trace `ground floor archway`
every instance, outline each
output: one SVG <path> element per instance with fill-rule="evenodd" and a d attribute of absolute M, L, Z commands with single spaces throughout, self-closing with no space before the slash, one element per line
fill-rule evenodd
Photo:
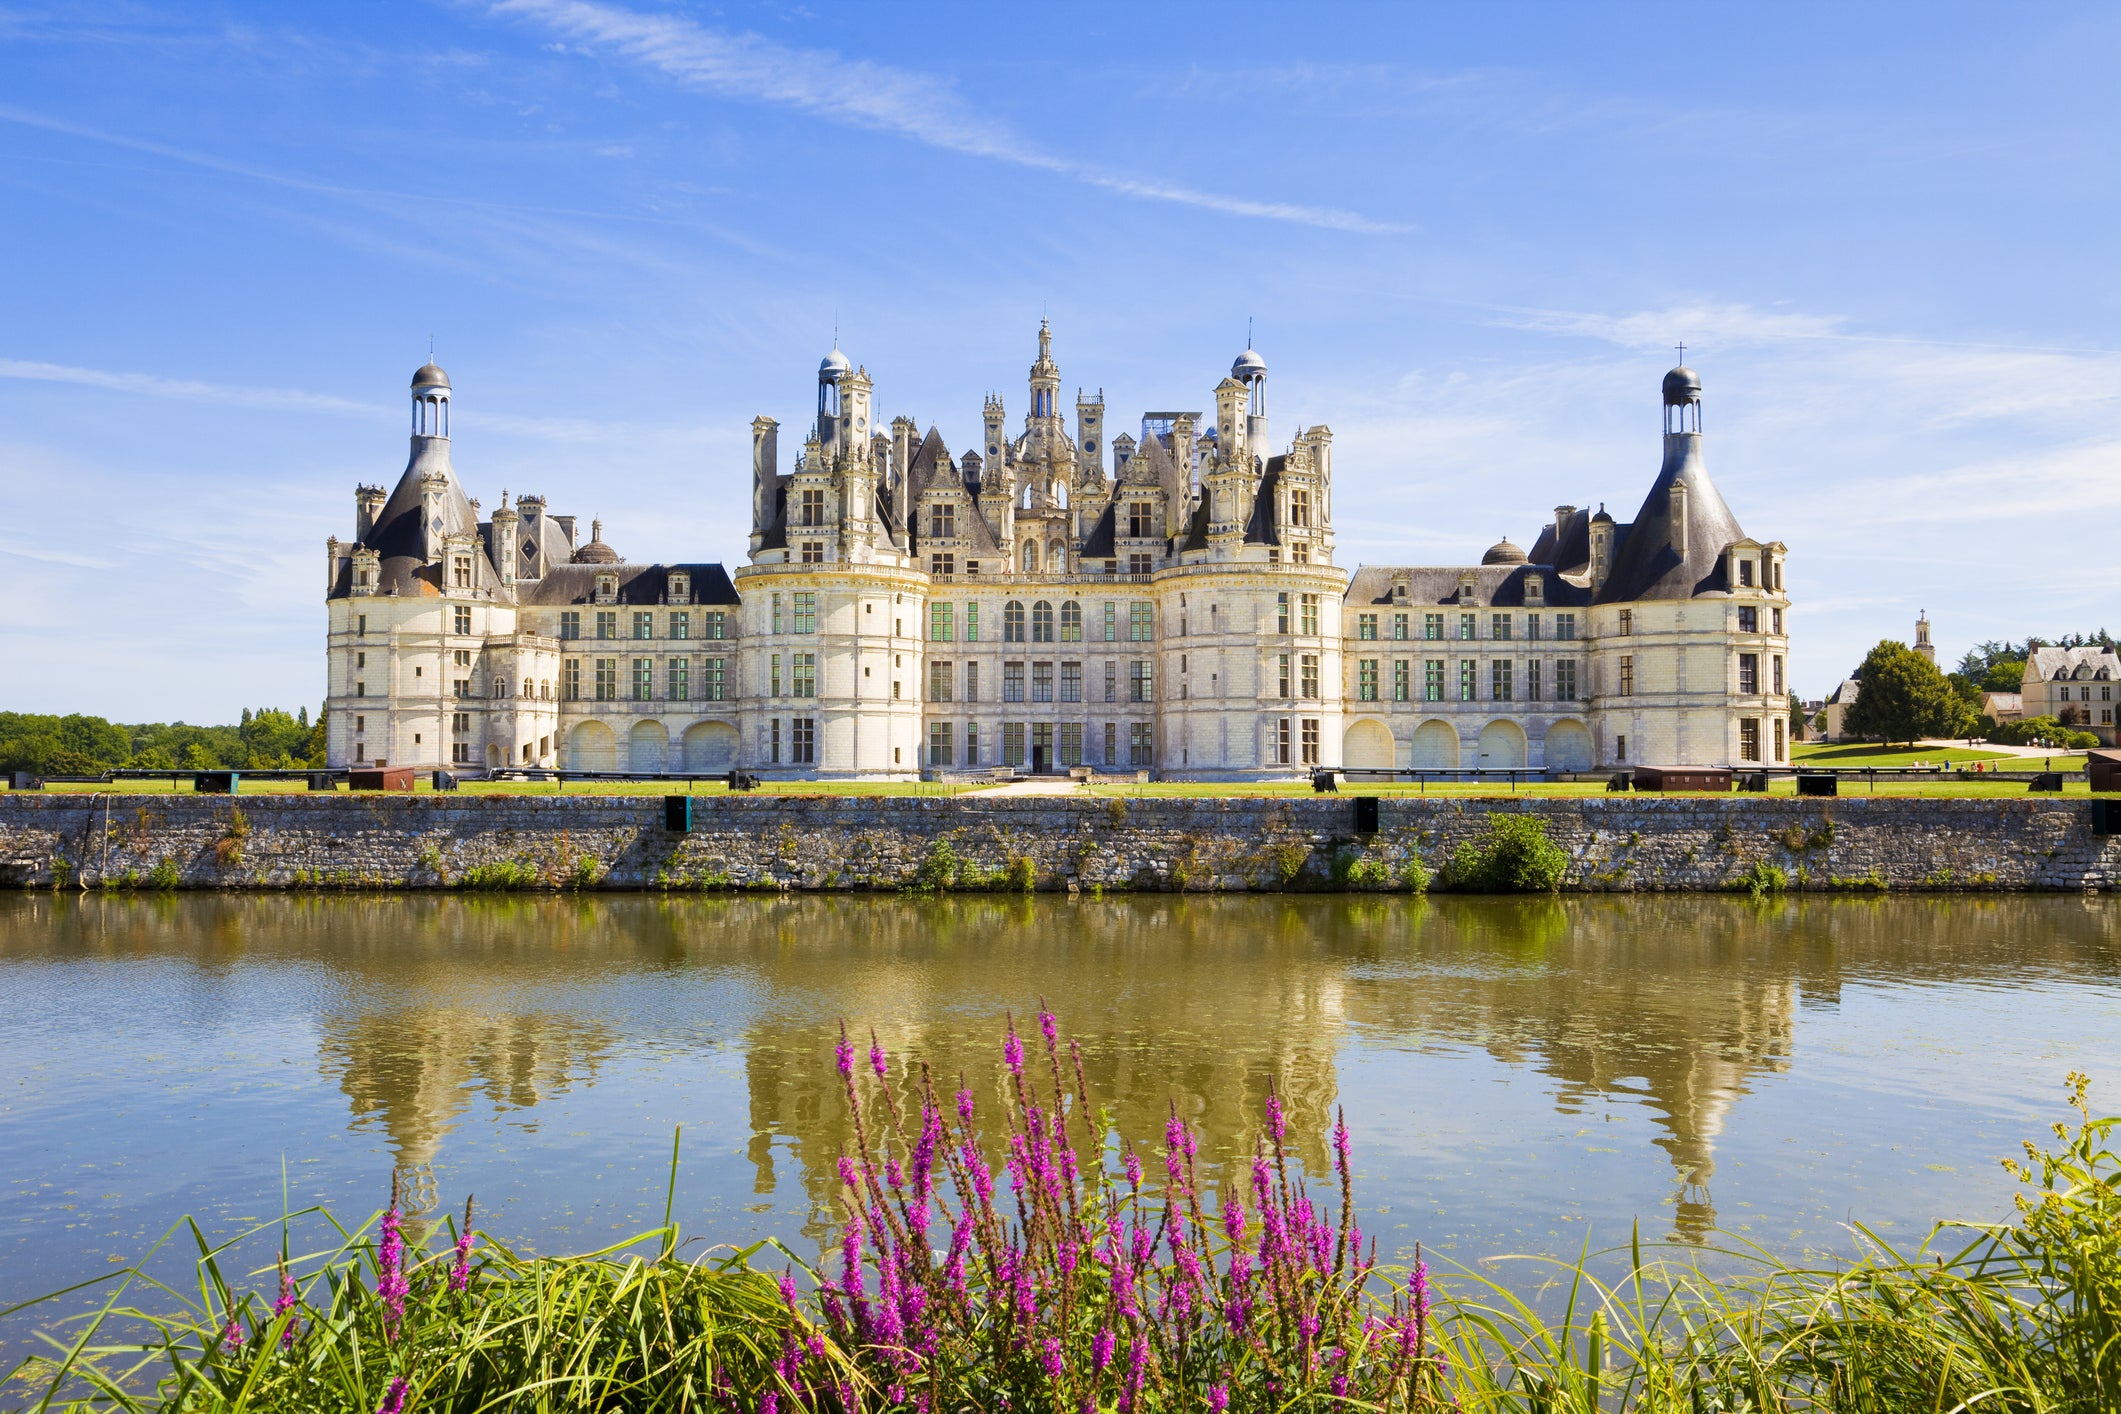
<path fill-rule="evenodd" d="M 1395 766 L 1395 748 L 1391 733 L 1383 723 L 1370 719 L 1359 719 L 1349 724 L 1344 734 L 1342 766 L 1347 769 L 1366 769 L 1389 770 Z"/>
<path fill-rule="evenodd" d="M 1459 737 L 1455 728 L 1449 722 L 1433 719 L 1420 724 L 1412 738 L 1412 767 L 1427 769 L 1456 769 L 1461 765 Z"/>
<path fill-rule="evenodd" d="M 1515 721 L 1497 720 L 1489 722 L 1483 729 L 1479 738 L 1479 765 L 1485 769 L 1502 769 L 1523 768 L 1527 763 L 1527 738 L 1522 728 Z"/>
<path fill-rule="evenodd" d="M 1592 740 L 1588 729 L 1579 721 L 1565 720 L 1551 724 L 1544 736 L 1544 766 L 1550 770 L 1585 771 L 1592 767 L 1594 757 Z"/>
<path fill-rule="evenodd" d="M 739 741 L 738 732 L 733 726 L 719 722 L 701 722 L 689 727 L 683 735 L 682 744 L 685 769 L 691 772 L 723 772 L 735 768 Z"/>
<path fill-rule="evenodd" d="M 628 769 L 635 772 L 660 773 L 667 769 L 669 738 L 667 730 L 659 721 L 645 720 L 635 723 L 629 735 Z"/>
<path fill-rule="evenodd" d="M 578 771 L 613 771 L 617 769 L 617 745 L 615 736 L 605 723 L 593 720 L 578 723 L 568 735 L 566 769 Z"/>

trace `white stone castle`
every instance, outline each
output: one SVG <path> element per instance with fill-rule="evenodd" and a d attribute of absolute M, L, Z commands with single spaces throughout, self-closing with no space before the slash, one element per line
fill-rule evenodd
<path fill-rule="evenodd" d="M 1061 374 L 1042 324 L 1022 429 L 1011 437 L 1000 397 L 986 398 L 980 444 L 954 457 L 937 430 L 875 413 L 871 377 L 834 349 L 818 369 L 815 416 L 792 469 L 782 470 L 774 420 L 754 420 L 750 555 L 733 580 L 718 563 L 635 564 L 535 496 L 505 496 L 486 520 L 451 465 L 450 380 L 431 362 L 414 375 L 412 457 L 393 490 L 359 486 L 353 540 L 328 542 L 329 763 L 718 774 L 737 767 L 771 777 L 905 779 L 971 768 L 1151 770 L 1166 778 L 1269 779 L 1320 768 L 1611 768 L 1634 764 L 1738 766 L 1787 762 L 1785 546 L 1747 537 L 1706 474 L 1699 379 L 1683 365 L 1664 377 L 1664 462 L 1632 523 L 1564 505 L 1525 552 L 1505 539 L 1468 567 L 1339 567 L 1334 558 L 1332 434 L 1314 425 L 1277 452 L 1268 435 L 1266 362 L 1248 347 L 1212 392 L 1214 412 L 1147 412 L 1139 434 L 1107 438 L 1103 397 L 1077 394 L 1072 435 L 1060 411 Z"/>

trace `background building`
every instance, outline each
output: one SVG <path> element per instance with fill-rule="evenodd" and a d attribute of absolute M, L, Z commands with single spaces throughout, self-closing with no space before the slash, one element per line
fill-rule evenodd
<path fill-rule="evenodd" d="M 1103 395 L 1077 391 L 1069 427 L 1049 330 L 1041 325 L 1021 425 L 1011 432 L 1002 396 L 984 399 L 979 443 L 954 456 L 939 431 L 902 415 L 881 424 L 870 376 L 836 349 L 818 367 L 813 420 L 785 471 L 774 419 L 755 419 L 749 561 L 730 579 L 717 564 L 628 565 L 613 547 L 526 495 L 482 521 L 450 464 L 448 377 L 430 363 L 415 375 L 412 456 L 394 491 L 357 487 L 355 539 L 328 542 L 331 761 L 717 773 L 738 765 L 774 775 L 885 779 L 997 766 L 1044 772 L 1082 765 L 1199 778 L 1276 777 L 1319 767 L 1584 769 L 1629 764 L 1769 764 L 1787 761 L 1785 546 L 1747 537 L 1709 479 L 1702 454 L 1700 380 L 1682 365 L 1664 378 L 1664 463 L 1632 521 L 1564 505 L 1526 551 L 1504 539 L 1473 566 L 1339 568 L 1334 558 L 1331 430 L 1314 425 L 1273 449 L 1264 358 L 1247 347 L 1199 411 L 1157 411 L 1109 441 Z"/>

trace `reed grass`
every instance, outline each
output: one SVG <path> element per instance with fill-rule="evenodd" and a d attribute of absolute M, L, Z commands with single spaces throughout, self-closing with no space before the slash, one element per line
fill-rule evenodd
<path fill-rule="evenodd" d="M 234 1252 L 275 1224 L 213 1246 L 191 1222 L 171 1230 L 197 1249 L 193 1290 L 162 1284 L 141 1264 L 118 1275 L 94 1312 L 48 1323 L 49 1350 L 10 1371 L 0 1401 L 39 1411 L 743 1410 L 763 1414 L 998 1410 L 1154 1414 L 1456 1410 L 1471 1414 L 2106 1414 L 2121 1409 L 2121 1222 L 2111 1118 L 2091 1114 L 2082 1075 L 2068 1080 L 2076 1119 L 2006 1164 L 2022 1188 L 2009 1221 L 1942 1224 L 1913 1252 L 1853 1226 L 1859 1256 L 1838 1266 L 1797 1266 L 1743 1245 L 1683 1255 L 1642 1245 L 1430 1277 L 1376 1266 L 1356 1228 L 1346 1132 L 1317 1193 L 1287 1155 L 1271 1100 L 1251 1170 L 1211 1196 L 1195 1173 L 1191 1133 L 1174 1115 L 1159 1146 L 1123 1139 L 1089 1103 L 1079 1063 L 1042 1013 L 1047 1064 L 1028 1063 L 1014 1031 L 1005 1039 L 1001 1115 L 978 1115 L 967 1090 L 943 1106 L 929 1076 L 872 1048 L 862 1071 L 844 1037 L 838 1062 L 860 1139 L 842 1163 L 844 1229 L 834 1272 L 773 1244 L 688 1258 L 675 1220 L 676 1145 L 664 1223 L 626 1243 L 570 1257 L 525 1257 L 455 1219 L 408 1243 L 397 1202 L 354 1231 L 312 1208 L 279 1220 L 279 1262 L 241 1274 L 225 1270 Z M 88 1284 L 1 1311 L 0 1318 L 79 1299 Z M 291 1233 L 330 1231 L 324 1249 L 291 1253 Z M 1007 1156 L 998 1173 L 984 1159 L 979 1123 Z"/>

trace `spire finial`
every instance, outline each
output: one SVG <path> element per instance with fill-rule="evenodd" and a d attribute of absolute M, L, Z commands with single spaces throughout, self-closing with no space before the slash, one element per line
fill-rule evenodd
<path fill-rule="evenodd" d="M 1253 349 L 1253 318 L 1248 315 L 1247 330 L 1247 350 Z"/>
<path fill-rule="evenodd" d="M 1682 342 L 1676 345 L 1680 363 L 1684 364 L 1684 357 L 1686 350 L 1686 345 Z"/>

